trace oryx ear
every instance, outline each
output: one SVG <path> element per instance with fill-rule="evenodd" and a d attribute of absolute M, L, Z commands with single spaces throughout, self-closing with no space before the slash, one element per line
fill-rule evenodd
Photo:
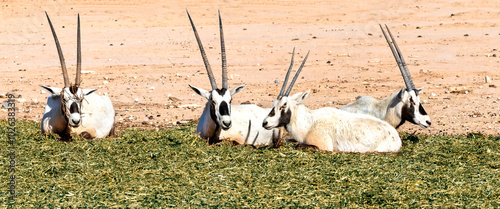
<path fill-rule="evenodd" d="M 403 89 L 399 90 L 398 94 L 398 98 L 402 100 L 403 100 L 404 94 L 406 91 L 406 89 L 405 88 L 401 88 Z"/>
<path fill-rule="evenodd" d="M 397 97 L 402 100 L 404 99 L 405 95 L 407 92 L 405 88 L 402 88 L 398 93 Z"/>
<path fill-rule="evenodd" d="M 193 86 L 189 84 L 188 84 L 191 89 L 196 93 L 201 96 L 207 99 L 208 100 L 210 100 L 210 97 L 211 93 L 209 91 Z"/>
<path fill-rule="evenodd" d="M 411 96 L 409 92 L 409 91 L 406 90 L 408 89 L 402 89 L 399 93 L 398 97 L 402 100 L 400 101 L 406 102 L 404 101 L 408 101 Z"/>
<path fill-rule="evenodd" d="M 41 87 L 48 91 L 49 91 L 49 93 L 53 96 L 59 96 L 62 90 L 61 88 L 53 87 L 49 87 L 41 85 Z"/>
<path fill-rule="evenodd" d="M 242 84 L 244 85 L 241 85 L 231 89 L 230 92 L 231 96 L 238 93 L 246 87 L 246 84 Z"/>
<path fill-rule="evenodd" d="M 417 89 L 415 89 L 415 92 L 417 96 L 420 92 L 422 92 L 424 88 L 424 87 Z"/>
<path fill-rule="evenodd" d="M 303 93 L 301 92 L 295 94 L 290 97 L 290 99 L 296 101 L 298 105 L 299 104 L 303 101 L 303 100 L 307 98 L 310 92 L 310 90 L 307 91 Z"/>
<path fill-rule="evenodd" d="M 83 89 L 82 91 L 85 96 L 86 96 L 98 90 L 96 89 Z"/>

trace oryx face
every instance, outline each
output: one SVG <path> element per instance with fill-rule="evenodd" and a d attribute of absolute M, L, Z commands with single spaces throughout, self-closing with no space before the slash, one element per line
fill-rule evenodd
<path fill-rule="evenodd" d="M 272 110 L 264 120 L 262 125 L 264 128 L 269 130 L 274 128 L 286 126 L 290 121 L 291 115 L 291 110 L 289 106 L 288 97 L 283 97 L 280 99 L 275 99 L 274 101 Z"/>
<path fill-rule="evenodd" d="M 414 124 L 416 124 L 422 127 L 422 128 L 426 128 L 430 126 L 431 125 L 431 121 L 429 115 L 427 114 L 420 101 L 419 93 L 424 89 L 422 88 L 418 89 L 417 89 L 409 91 L 405 90 L 404 92 L 403 101 L 404 105 L 403 103 L 402 115 L 403 121 L 406 120 Z"/>
<path fill-rule="evenodd" d="M 63 91 L 61 97 L 61 102 L 63 110 L 63 114 L 64 113 L 70 127 L 76 127 L 80 126 L 82 113 L 82 103 L 84 96 L 82 90 L 79 88 L 65 87 L 67 88 L 63 88 Z"/>
<path fill-rule="evenodd" d="M 211 105 L 211 115 L 215 115 L 215 118 L 211 117 L 222 127 L 222 129 L 226 130 L 230 128 L 231 126 L 231 104 L 232 98 L 230 94 L 227 90 L 228 89 L 220 89 L 222 90 L 216 89 L 218 90 L 214 90 L 210 93 L 212 98 L 210 99 Z"/>
<path fill-rule="evenodd" d="M 210 108 L 210 116 L 214 122 L 216 122 L 222 129 L 227 130 L 231 127 L 232 123 L 231 122 L 231 108 L 232 96 L 240 92 L 247 84 L 244 84 L 229 90 L 225 89 L 226 88 L 211 90 L 213 91 L 209 91 L 190 85 L 189 85 L 195 92 L 201 96 L 206 98 L 209 102 Z"/>
<path fill-rule="evenodd" d="M 310 91 L 309 90 L 304 93 L 300 92 L 295 94 L 291 96 L 284 96 L 280 98 L 274 100 L 273 107 L 271 111 L 268 115 L 264 120 L 262 126 L 269 130 L 278 127 L 283 127 L 289 124 L 294 110 L 296 106 L 302 102 L 308 96 Z"/>
<path fill-rule="evenodd" d="M 51 95 L 57 99 L 59 97 L 60 105 L 60 109 L 67 122 L 69 126 L 75 128 L 80 126 L 82 121 L 82 117 L 84 114 L 83 107 L 84 97 L 89 95 L 98 89 L 83 89 L 76 87 L 66 87 L 62 89 L 54 87 L 40 86 L 50 92 Z"/>

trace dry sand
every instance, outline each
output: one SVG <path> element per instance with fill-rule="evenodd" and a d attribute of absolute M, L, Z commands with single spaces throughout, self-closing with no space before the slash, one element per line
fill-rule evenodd
<path fill-rule="evenodd" d="M 44 11 L 48 12 L 58 34 L 72 79 L 76 62 L 76 15 L 81 14 L 83 70 L 92 72 L 82 74 L 82 88 L 98 88 L 98 93 L 108 95 L 114 104 L 119 128 L 134 127 L 153 129 L 160 129 L 198 118 L 203 110 L 192 106 L 205 105 L 205 99 L 197 95 L 188 87 L 187 83 L 208 89 L 210 85 L 185 10 L 188 9 L 199 31 L 213 69 L 220 85 L 220 51 L 217 10 L 221 11 L 224 27 L 230 79 L 229 87 L 247 83 L 247 88 L 233 98 L 233 104 L 248 102 L 266 107 L 270 107 L 281 86 L 281 82 L 288 67 L 292 49 L 296 47 L 295 70 L 309 49 L 311 54 L 292 93 L 312 89 L 312 93 L 304 103 L 313 109 L 329 106 L 340 107 L 355 100 L 356 96 L 367 95 L 380 99 L 401 89 L 404 84 L 396 64 L 379 28 L 378 23 L 389 25 L 409 66 L 416 88 L 425 87 L 421 99 L 433 122 L 431 128 L 423 129 L 407 122 L 399 130 L 427 134 L 466 134 L 471 132 L 500 135 L 500 72 L 498 68 L 500 61 L 500 1 L 373 1 L 255 1 L 127 1 L 97 0 L 84 2 L 35 1 L 1 1 L 0 41 L 2 46 L 0 53 L 0 94 L 11 92 L 21 96 L 17 118 L 40 121 L 48 93 L 42 91 L 41 85 L 63 87 L 63 81 L 56 49 Z M 467 92 L 451 93 L 457 88 L 467 88 Z M 6 109 L 1 109 L 0 118 L 7 118 Z M 485 81 L 485 75 L 491 79 L 489 83 Z"/>

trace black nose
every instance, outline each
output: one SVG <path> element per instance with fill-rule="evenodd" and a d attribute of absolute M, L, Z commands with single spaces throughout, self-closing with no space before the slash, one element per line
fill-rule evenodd
<path fill-rule="evenodd" d="M 226 122 L 224 121 L 222 122 L 224 126 L 229 127 L 231 126 L 231 122 Z"/>
<path fill-rule="evenodd" d="M 76 120 L 72 119 L 72 121 L 74 124 L 78 124 L 80 120 Z"/>
<path fill-rule="evenodd" d="M 264 127 L 266 127 L 268 123 L 267 121 L 264 121 L 262 125 Z"/>
<path fill-rule="evenodd" d="M 426 121 L 429 126 L 431 125 L 431 121 Z"/>

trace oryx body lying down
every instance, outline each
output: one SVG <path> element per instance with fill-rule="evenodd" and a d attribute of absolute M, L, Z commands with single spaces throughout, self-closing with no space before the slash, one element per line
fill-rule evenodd
<path fill-rule="evenodd" d="M 55 133 L 59 135 L 63 138 L 67 138 L 72 134 L 80 135 L 85 138 L 102 138 L 108 136 L 113 132 L 114 127 L 114 117 L 115 113 L 111 102 L 109 98 L 105 96 L 101 96 L 92 92 L 96 89 L 80 89 L 75 95 L 84 95 L 84 98 L 80 105 L 80 115 L 76 111 L 72 110 L 71 105 L 62 105 L 61 98 L 61 88 L 41 86 L 48 90 L 51 94 L 48 98 L 44 114 L 42 120 L 41 129 L 42 133 Z M 71 101 L 71 96 L 70 88 L 64 88 L 65 101 Z M 78 105 L 76 101 L 72 103 L 73 106 Z M 70 113 L 69 117 L 63 113 L 65 112 Z"/>
<path fill-rule="evenodd" d="M 345 105 L 340 109 L 350 112 L 371 115 L 387 122 L 394 127 L 397 128 L 407 121 L 417 124 L 423 128 L 427 128 L 432 124 L 429 116 L 424 109 L 420 101 L 419 94 L 424 88 L 416 89 L 411 78 L 410 72 L 398 47 L 392 35 L 386 25 L 386 27 L 392 42 L 391 42 L 381 26 L 380 26 L 390 48 L 397 62 L 406 85 L 406 89 L 403 89 L 396 93 L 391 95 L 380 101 L 377 100 L 372 97 L 368 96 L 359 97 L 355 102 Z"/>
<path fill-rule="evenodd" d="M 72 134 L 80 135 L 85 138 L 102 138 L 114 133 L 114 117 L 115 113 L 112 103 L 108 97 L 99 95 L 94 92 L 98 89 L 80 89 L 81 60 L 80 27 L 79 15 L 78 18 L 77 41 L 77 66 L 75 84 L 71 84 L 69 80 L 63 55 L 57 36 L 48 15 L 47 18 L 52 31 L 58 52 L 63 74 L 65 88 L 61 88 L 41 86 L 51 94 L 48 98 L 41 124 L 41 133 L 56 133 L 64 140 L 70 139 Z"/>
<path fill-rule="evenodd" d="M 200 135 L 200 137 L 205 138 L 217 137 L 219 139 L 211 139 L 216 141 L 226 139 L 234 142 L 238 144 L 245 144 L 257 146 L 265 146 L 272 145 L 279 136 L 279 129 L 266 130 L 261 125 L 264 119 L 272 108 L 262 108 L 256 105 L 247 104 L 243 105 L 231 105 L 231 128 L 226 130 L 221 128 L 211 117 L 210 109 L 212 105 L 207 102 L 198 123 L 197 131 Z"/>
<path fill-rule="evenodd" d="M 347 112 L 335 108 L 327 107 L 314 110 L 311 110 L 304 105 L 299 103 L 306 98 L 309 92 L 303 93 L 298 93 L 288 98 L 288 106 L 294 106 L 290 111 L 290 122 L 285 127 L 293 136 L 296 141 L 303 144 L 312 145 L 321 150 L 329 151 L 352 152 L 358 152 L 362 153 L 369 152 L 397 152 L 400 150 L 402 143 L 397 131 L 391 126 L 385 122 L 372 116 Z"/>
<path fill-rule="evenodd" d="M 274 128 L 284 126 L 289 133 L 291 133 L 295 140 L 301 144 L 310 145 L 314 146 L 321 150 L 329 151 L 350 152 L 399 152 L 402 142 L 396 130 L 386 122 L 368 115 L 352 113 L 329 107 L 311 110 L 301 103 L 309 94 L 309 91 L 288 96 L 307 58 L 307 54 L 285 94 L 283 93 L 292 65 L 290 67 L 285 78 L 283 88 L 274 103 L 273 108 L 264 121 L 263 127 L 268 128 Z"/>
<path fill-rule="evenodd" d="M 212 88 L 211 92 L 191 85 L 189 85 L 193 91 L 208 100 L 206 104 L 203 112 L 199 120 L 196 132 L 203 138 L 208 138 L 210 144 L 218 142 L 222 140 L 229 140 L 239 144 L 246 144 L 260 146 L 265 146 L 270 145 L 280 137 L 279 129 L 265 130 L 261 125 L 264 118 L 270 109 L 264 109 L 255 105 L 231 105 L 233 95 L 240 92 L 247 85 L 241 85 L 229 90 L 227 75 L 227 67 L 225 49 L 221 19 L 219 13 L 219 25 L 221 42 L 222 78 L 222 88 L 218 88 L 202 44 L 196 29 L 192 20 L 188 12 L 188 16 L 198 44 L 207 72 Z"/>

